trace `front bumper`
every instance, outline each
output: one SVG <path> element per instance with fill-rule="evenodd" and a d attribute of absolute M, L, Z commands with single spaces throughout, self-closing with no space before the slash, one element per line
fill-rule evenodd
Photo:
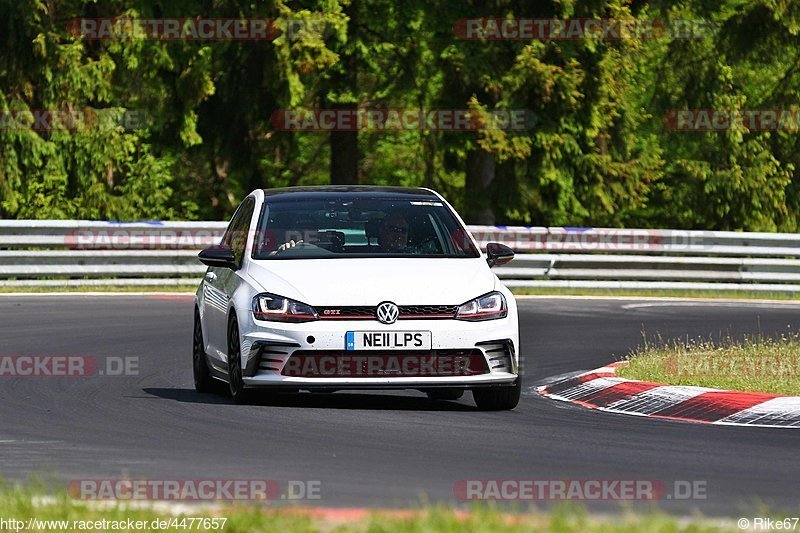
<path fill-rule="evenodd" d="M 375 320 L 322 320 L 298 324 L 290 324 L 250 320 L 247 329 L 241 332 L 242 346 L 243 382 L 250 387 L 301 388 L 374 389 L 477 388 L 512 385 L 518 379 L 518 336 L 514 320 L 506 319 L 482 322 L 468 322 L 451 319 L 429 320 L 401 320 L 388 326 Z M 431 356 L 459 351 L 481 358 L 486 367 L 479 373 L 448 375 L 317 375 L 313 377 L 286 375 L 292 355 L 320 353 L 330 357 L 369 356 L 376 352 L 345 351 L 345 334 L 349 331 L 431 331 L 431 351 L 385 351 L 380 353 L 389 356 L 407 356 L 413 354 L 425 354 Z"/>

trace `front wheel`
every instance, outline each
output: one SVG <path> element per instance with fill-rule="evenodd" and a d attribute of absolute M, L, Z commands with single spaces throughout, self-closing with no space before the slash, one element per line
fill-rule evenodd
<path fill-rule="evenodd" d="M 243 380 L 241 361 L 241 356 L 240 341 L 238 325 L 234 318 L 230 322 L 228 336 L 228 378 L 230 394 L 235 403 L 240 404 L 245 403 L 247 399 L 247 392 Z"/>
<path fill-rule="evenodd" d="M 213 392 L 213 379 L 210 374 L 204 349 L 204 342 L 202 332 L 202 328 L 198 311 L 195 308 L 194 319 L 193 350 L 193 374 L 195 390 L 201 393 Z"/>
<path fill-rule="evenodd" d="M 473 389 L 473 397 L 476 404 L 480 410 L 489 411 L 512 410 L 517 406 L 521 395 L 521 378 L 518 377 L 512 386 L 478 389 Z"/>

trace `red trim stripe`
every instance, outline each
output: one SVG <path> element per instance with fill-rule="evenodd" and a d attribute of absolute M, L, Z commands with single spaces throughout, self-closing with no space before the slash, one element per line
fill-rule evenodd
<path fill-rule="evenodd" d="M 320 315 L 319 318 L 321 320 L 376 320 L 376 317 L 372 316 L 367 316 L 359 315 L 355 316 L 329 315 Z"/>
<path fill-rule="evenodd" d="M 415 315 L 399 315 L 398 319 L 403 319 L 434 318 L 453 318 L 456 316 L 453 314 L 419 314 Z"/>
<path fill-rule="evenodd" d="M 373 316 L 357 315 L 352 316 L 342 315 L 321 315 L 318 317 L 322 320 L 377 320 L 377 317 Z M 427 319 L 451 319 L 456 316 L 450 314 L 446 315 L 441 315 L 431 314 L 425 315 L 419 314 L 421 315 L 399 315 L 397 320 Z"/>

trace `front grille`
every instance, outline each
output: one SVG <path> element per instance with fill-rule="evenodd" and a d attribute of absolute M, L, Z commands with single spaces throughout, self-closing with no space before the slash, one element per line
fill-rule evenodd
<path fill-rule="evenodd" d="M 486 374 L 489 370 L 482 352 L 477 349 L 461 350 L 391 351 L 302 350 L 295 351 L 283 367 L 281 374 L 290 377 L 319 378 L 359 378 L 384 377 L 456 377 Z"/>
<path fill-rule="evenodd" d="M 376 310 L 377 306 L 315 306 L 320 319 L 338 319 L 363 320 L 376 319 Z M 453 318 L 458 308 L 457 305 L 399 305 L 399 319 Z"/>
<path fill-rule="evenodd" d="M 425 305 L 415 306 L 399 306 L 400 318 L 407 317 L 453 317 L 458 309 L 457 305 L 453 306 L 439 305 Z"/>

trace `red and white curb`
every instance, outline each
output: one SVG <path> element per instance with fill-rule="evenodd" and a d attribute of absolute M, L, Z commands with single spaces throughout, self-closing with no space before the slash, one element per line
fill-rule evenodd
<path fill-rule="evenodd" d="M 773 427 L 800 427 L 800 397 L 761 393 L 739 392 L 692 386 L 673 386 L 626 379 L 616 376 L 616 368 L 628 363 L 619 361 L 601 368 L 539 387 L 538 392 L 544 396 L 557 400 L 564 401 L 607 412 L 712 424 Z"/>

